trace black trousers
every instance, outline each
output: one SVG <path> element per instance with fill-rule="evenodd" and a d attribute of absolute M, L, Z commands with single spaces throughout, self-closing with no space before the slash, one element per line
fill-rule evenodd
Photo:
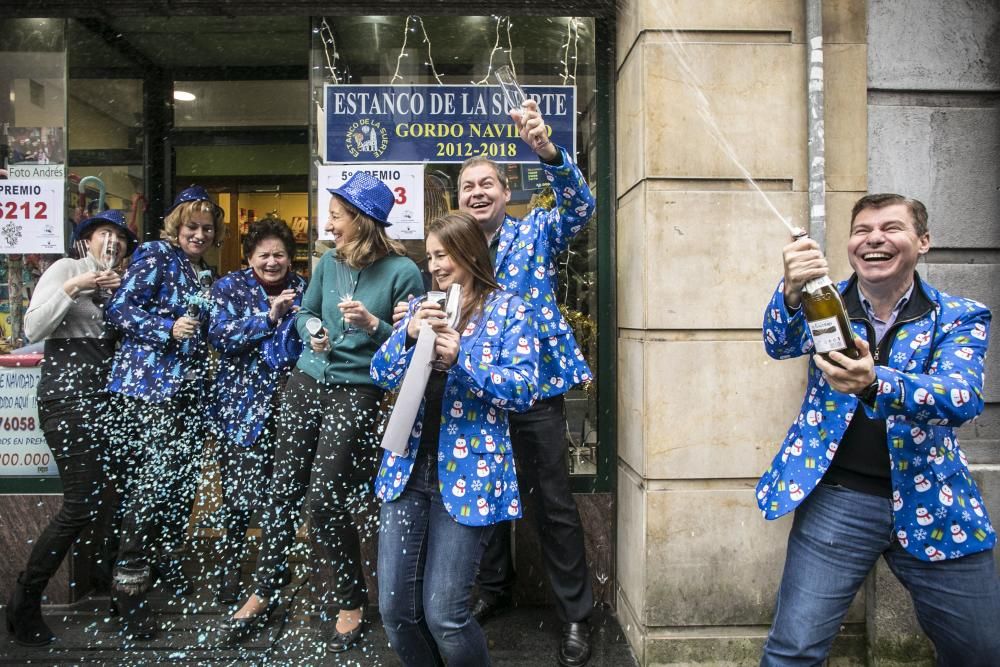
<path fill-rule="evenodd" d="M 564 397 L 560 395 L 539 401 L 525 413 L 509 413 L 511 435 L 520 493 L 524 504 L 532 503 L 547 575 L 556 603 L 557 612 L 562 622 L 578 622 L 589 618 L 593 605 L 593 594 L 586 559 L 583 529 L 576 504 L 571 492 L 566 457 L 567 451 Z M 511 522 L 499 522 L 482 558 L 478 580 L 481 597 L 487 600 L 510 594 L 516 576 L 511 550 Z"/>
<path fill-rule="evenodd" d="M 63 488 L 63 504 L 37 539 L 25 567 L 24 583 L 33 587 L 44 587 L 57 570 L 81 532 L 97 518 L 101 503 L 101 495 L 106 482 L 103 460 L 105 444 L 93 427 L 93 416 L 100 412 L 106 402 L 106 395 L 48 400 L 39 403 L 39 417 L 46 441 L 58 467 Z"/>
<path fill-rule="evenodd" d="M 113 399 L 112 410 L 116 419 L 122 420 L 122 436 L 116 441 L 112 465 L 121 499 L 122 521 L 117 565 L 131 568 L 138 568 L 167 559 L 185 540 L 200 471 L 205 434 L 200 394 L 194 385 L 184 385 L 173 397 L 158 403 L 150 403 L 137 398 L 118 395 Z"/>
<path fill-rule="evenodd" d="M 273 469 L 276 417 L 272 415 L 252 446 L 246 447 L 224 439 L 219 441 L 221 481 L 225 519 L 226 534 L 220 545 L 223 567 L 236 570 L 240 564 L 247 531 L 254 513 L 265 508 Z"/>
<path fill-rule="evenodd" d="M 278 436 L 269 502 L 262 520 L 263 541 L 257 563 L 256 595 L 269 599 L 281 584 L 287 570 L 287 557 L 293 541 L 304 499 L 309 495 L 308 510 L 311 517 L 311 537 L 317 561 L 330 570 L 330 586 L 320 591 L 320 601 L 340 609 L 356 609 L 367 602 L 368 594 L 362 567 L 360 534 L 352 516 L 360 512 L 372 496 L 371 487 L 379 459 L 380 450 L 374 434 L 374 425 L 383 391 L 373 386 L 323 384 L 297 369 L 289 379 L 278 415 Z M 377 515 L 372 514 L 370 524 L 362 528 L 368 536 L 377 534 Z"/>

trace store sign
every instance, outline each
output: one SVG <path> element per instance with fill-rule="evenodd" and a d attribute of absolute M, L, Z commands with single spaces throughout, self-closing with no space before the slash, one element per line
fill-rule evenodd
<path fill-rule="evenodd" d="M 39 420 L 36 392 L 41 373 L 40 367 L 0 367 L 0 477 L 58 477 L 58 470 L 44 437 Z"/>
<path fill-rule="evenodd" d="M 538 157 L 520 137 L 516 125 L 506 111 L 502 91 L 494 86 L 414 85 L 395 86 L 373 85 L 329 85 L 325 86 L 325 161 L 346 163 L 359 162 L 461 162 L 470 157 L 482 155 L 501 163 L 537 163 Z M 536 100 L 550 132 L 551 141 L 575 154 L 576 122 L 574 86 L 523 86 L 526 95 Z"/>
<path fill-rule="evenodd" d="M 337 188 L 344 184 L 354 173 L 361 171 L 366 172 L 381 180 L 391 189 L 395 196 L 394 204 L 388 220 L 391 224 L 387 229 L 389 236 L 398 239 L 423 239 L 424 169 L 422 164 L 390 164 L 386 163 L 366 164 L 352 164 L 318 165 L 317 210 L 319 214 L 318 227 L 320 240 L 332 240 L 332 236 L 324 230 L 331 196 L 327 188 Z"/>
<path fill-rule="evenodd" d="M 63 225 L 65 186 L 63 179 L 40 178 L 0 180 L 0 254 L 61 254 L 64 248 Z"/>

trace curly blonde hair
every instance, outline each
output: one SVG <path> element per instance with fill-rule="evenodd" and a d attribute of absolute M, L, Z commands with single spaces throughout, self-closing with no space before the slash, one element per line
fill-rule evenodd
<path fill-rule="evenodd" d="M 178 243 L 178 235 L 180 227 L 190 222 L 194 214 L 200 212 L 206 212 L 212 216 L 214 232 L 213 245 L 218 248 L 223 244 L 226 228 L 224 221 L 225 214 L 222 208 L 207 200 L 199 200 L 182 203 L 175 208 L 165 218 L 161 238 L 175 245 Z"/>

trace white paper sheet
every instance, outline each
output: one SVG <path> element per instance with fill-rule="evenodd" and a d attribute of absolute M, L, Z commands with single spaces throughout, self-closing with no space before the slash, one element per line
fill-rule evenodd
<path fill-rule="evenodd" d="M 381 446 L 398 455 L 405 455 L 408 443 L 426 387 L 431 371 L 430 363 L 433 357 L 436 335 L 429 325 L 423 323 L 413 353 L 401 385 L 400 390 L 384 432 Z"/>

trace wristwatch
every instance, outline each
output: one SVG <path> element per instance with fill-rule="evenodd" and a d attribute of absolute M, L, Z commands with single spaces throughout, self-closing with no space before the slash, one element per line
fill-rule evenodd
<path fill-rule="evenodd" d="M 858 399 L 870 405 L 874 405 L 877 395 L 879 387 L 879 380 L 876 378 L 873 382 L 864 389 L 856 394 Z"/>

